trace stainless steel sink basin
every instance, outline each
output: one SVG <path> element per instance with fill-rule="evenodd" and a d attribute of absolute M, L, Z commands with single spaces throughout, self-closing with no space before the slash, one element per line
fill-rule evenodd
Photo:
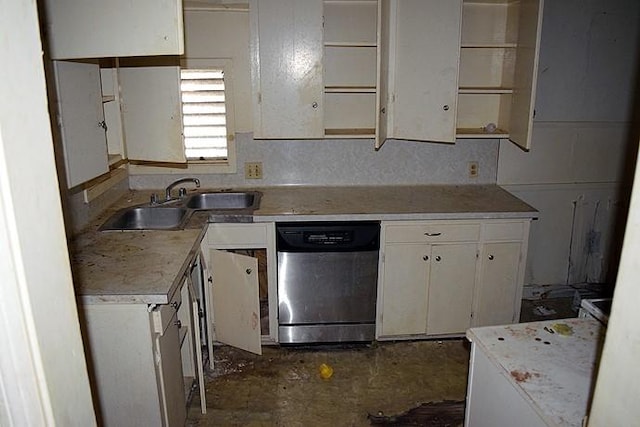
<path fill-rule="evenodd" d="M 109 218 L 100 228 L 101 231 L 110 230 L 169 230 L 181 228 L 189 217 L 189 210 L 182 207 L 133 207 L 125 209 L 119 211 Z"/>
<path fill-rule="evenodd" d="M 260 196 L 258 192 L 213 192 L 211 193 L 200 193 L 190 196 L 186 201 L 185 206 L 190 209 L 199 210 L 225 210 L 248 209 L 256 209 L 258 205 Z"/>

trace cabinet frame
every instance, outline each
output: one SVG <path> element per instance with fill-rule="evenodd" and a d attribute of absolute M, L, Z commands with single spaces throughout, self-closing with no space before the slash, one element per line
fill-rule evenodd
<path fill-rule="evenodd" d="M 210 223 L 201 245 L 202 251 L 207 254 L 214 250 L 265 249 L 267 260 L 267 276 L 269 315 L 269 334 L 261 336 L 261 342 L 265 344 L 278 343 L 277 302 L 277 265 L 275 245 L 275 223 L 269 222 L 267 223 L 252 223 L 248 224 L 234 223 Z M 211 281 L 205 284 L 205 297 L 207 308 L 208 347 L 210 352 L 210 360 L 213 360 L 213 343 L 216 338 L 211 328 L 216 324 L 211 292 Z M 216 271 L 208 271 L 205 276 L 212 280 Z M 208 268 L 211 269 L 211 262 L 208 258 Z M 233 254 L 237 257 L 244 257 L 243 255 Z M 242 280 L 241 277 L 234 280 Z M 258 286 L 256 276 L 256 287 Z"/>

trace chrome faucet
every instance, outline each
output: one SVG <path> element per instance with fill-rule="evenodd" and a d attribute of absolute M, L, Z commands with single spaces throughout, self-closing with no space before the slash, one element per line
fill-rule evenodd
<path fill-rule="evenodd" d="M 175 186 L 179 184 L 188 182 L 192 182 L 195 184 L 196 188 L 200 188 L 200 183 L 199 179 L 195 178 L 183 178 L 173 182 L 168 186 L 166 187 L 165 192 L 165 201 L 167 201 L 171 200 L 171 191 Z"/>

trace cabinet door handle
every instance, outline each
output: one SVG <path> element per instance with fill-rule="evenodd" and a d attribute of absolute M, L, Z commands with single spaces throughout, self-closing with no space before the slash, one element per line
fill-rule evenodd
<path fill-rule="evenodd" d="M 180 329 L 182 326 L 182 324 L 180 320 L 177 320 L 173 323 Z"/>
<path fill-rule="evenodd" d="M 495 259 L 494 258 L 494 255 L 488 255 L 488 259 L 491 260 Z"/>
<path fill-rule="evenodd" d="M 425 255 L 421 258 L 425 261 L 428 261 L 429 260 L 429 256 L 428 255 Z"/>
<path fill-rule="evenodd" d="M 435 259 L 438 263 L 439 262 L 441 261 L 441 257 L 440 256 L 436 256 Z"/>
<path fill-rule="evenodd" d="M 424 235 L 427 236 L 432 237 L 439 236 L 443 233 L 438 232 L 436 233 L 425 232 Z"/>
<path fill-rule="evenodd" d="M 103 120 L 98 123 L 98 127 L 102 128 L 105 131 L 107 131 L 107 125 L 105 121 Z"/>
<path fill-rule="evenodd" d="M 171 306 L 175 309 L 177 310 L 179 306 L 179 303 L 176 301 L 175 301 L 171 303 Z"/>
<path fill-rule="evenodd" d="M 250 275 L 252 273 L 252 269 L 248 268 L 247 270 L 246 268 L 246 274 Z"/>
<path fill-rule="evenodd" d="M 318 107 L 318 103 L 317 102 L 313 102 L 312 104 L 312 108 L 316 109 Z"/>
<path fill-rule="evenodd" d="M 446 105 L 443 106 L 443 110 L 446 111 L 450 110 L 449 109 L 449 105 L 444 104 Z"/>

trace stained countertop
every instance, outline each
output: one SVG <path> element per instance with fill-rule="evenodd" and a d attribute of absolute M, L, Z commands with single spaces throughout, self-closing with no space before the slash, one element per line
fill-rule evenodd
<path fill-rule="evenodd" d="M 573 318 L 502 326 L 474 328 L 467 331 L 467 338 L 481 349 L 511 383 L 515 389 L 544 421 L 546 425 L 579 427 L 588 411 L 589 400 L 595 383 L 596 367 L 604 339 L 605 330 L 597 320 L 588 318 Z"/>
<path fill-rule="evenodd" d="M 106 303 L 167 304 L 180 284 L 189 263 L 199 249 L 205 230 L 206 216 L 200 215 L 193 216 L 186 229 L 174 231 L 153 230 L 135 231 L 112 231 L 102 232 L 97 229 L 114 213 L 119 209 L 148 202 L 150 192 L 129 191 L 114 204 L 103 212 L 69 242 L 70 258 L 75 290 L 80 302 L 85 304 Z"/>
<path fill-rule="evenodd" d="M 167 304 L 177 288 L 190 261 L 198 251 L 200 242 L 206 230 L 207 216 L 205 212 L 194 214 L 184 230 L 172 231 L 117 231 L 101 232 L 97 229 L 111 215 L 119 209 L 149 202 L 150 193 L 159 191 L 130 191 L 100 215 L 69 242 L 76 293 L 82 303 L 122 303 Z M 442 185 L 436 186 L 310 187 L 286 186 L 282 187 L 254 188 L 262 193 L 260 208 L 253 213 L 253 222 L 292 221 L 398 220 L 514 218 L 532 218 L 538 216 L 535 209 L 496 185 L 477 185 L 457 186 Z"/>
<path fill-rule="evenodd" d="M 254 215 L 254 222 L 310 220 L 318 221 L 325 220 L 410 220 L 455 219 L 518 218 L 530 218 L 537 217 L 537 210 L 511 194 L 497 185 L 432 185 L 428 186 L 363 186 L 341 187 L 277 187 L 257 190 L 263 192 L 260 208 Z"/>

